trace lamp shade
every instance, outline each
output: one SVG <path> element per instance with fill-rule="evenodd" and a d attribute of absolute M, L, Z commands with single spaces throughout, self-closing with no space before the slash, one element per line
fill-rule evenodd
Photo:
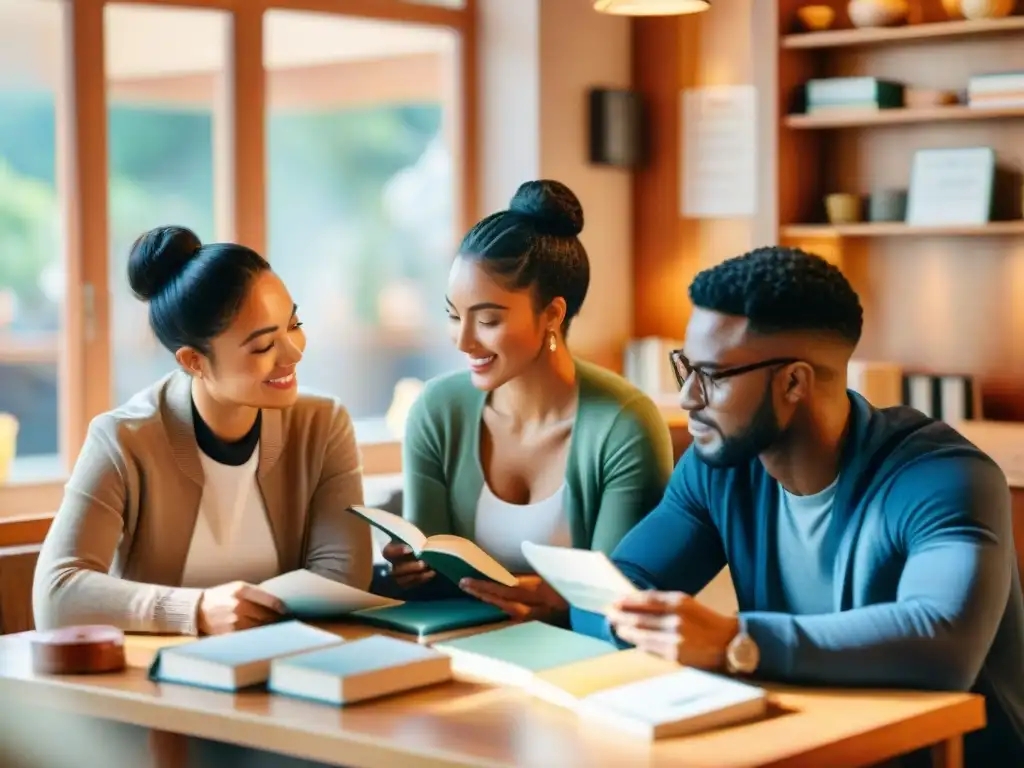
<path fill-rule="evenodd" d="M 594 9 L 599 12 L 616 15 L 633 16 L 648 16 L 679 15 L 707 11 L 711 5 L 711 0 L 594 0 Z"/>

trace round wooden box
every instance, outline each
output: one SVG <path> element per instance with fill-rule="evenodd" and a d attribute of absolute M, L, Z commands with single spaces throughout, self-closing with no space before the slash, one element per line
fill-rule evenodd
<path fill-rule="evenodd" d="M 36 632 L 30 639 L 33 669 L 38 674 L 99 674 L 119 671 L 125 669 L 124 633 L 115 627 L 99 625 L 65 627 L 56 630 Z"/>

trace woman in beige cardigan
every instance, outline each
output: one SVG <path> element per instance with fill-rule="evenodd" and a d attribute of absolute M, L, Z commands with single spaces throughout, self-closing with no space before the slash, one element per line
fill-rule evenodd
<path fill-rule="evenodd" d="M 37 628 L 100 623 L 135 632 L 213 634 L 256 626 L 279 618 L 281 603 L 255 585 L 266 579 L 300 567 L 365 590 L 369 586 L 372 565 L 371 532 L 346 506 L 362 503 L 361 469 L 352 423 L 346 411 L 330 399 L 297 394 L 296 369 L 306 343 L 291 295 L 260 254 L 242 246 L 228 243 L 204 245 L 188 229 L 168 226 L 147 232 L 134 245 L 127 270 L 135 295 L 149 302 L 150 324 L 160 342 L 175 355 L 180 368 L 118 408 L 94 419 L 40 556 L 32 592 Z"/>

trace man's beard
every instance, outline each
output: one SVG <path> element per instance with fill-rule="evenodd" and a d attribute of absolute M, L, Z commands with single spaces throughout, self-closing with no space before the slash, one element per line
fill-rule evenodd
<path fill-rule="evenodd" d="M 694 444 L 694 449 L 698 457 L 709 466 L 720 468 L 732 467 L 750 462 L 762 453 L 771 448 L 783 439 L 785 432 L 779 425 L 772 403 L 770 386 L 766 391 L 748 426 L 739 433 L 728 436 L 723 434 L 717 425 L 703 422 L 717 431 L 720 438 L 719 445 L 710 452 L 703 450 L 699 444 Z"/>

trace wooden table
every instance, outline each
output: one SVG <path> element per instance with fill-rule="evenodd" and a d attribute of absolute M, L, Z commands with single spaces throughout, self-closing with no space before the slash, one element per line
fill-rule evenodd
<path fill-rule="evenodd" d="M 157 647 L 183 641 L 179 638 L 132 636 L 127 647 L 129 670 L 120 674 L 81 677 L 33 675 L 26 634 L 0 637 L 0 700 L 237 744 L 353 768 L 406 765 L 424 768 L 459 766 L 520 766 L 597 768 L 601 766 L 695 766 L 725 768 L 744 766 L 867 766 L 934 744 L 935 764 L 950 768 L 960 765 L 962 735 L 985 725 L 983 699 L 973 694 L 818 690 L 772 687 L 772 713 L 767 719 L 692 736 L 650 743 L 602 730 L 579 719 L 572 713 L 515 691 L 466 679 L 343 709 L 261 693 L 230 694 L 148 681 L 145 671 Z M 328 626 L 349 639 L 377 631 L 351 625 Z"/>

